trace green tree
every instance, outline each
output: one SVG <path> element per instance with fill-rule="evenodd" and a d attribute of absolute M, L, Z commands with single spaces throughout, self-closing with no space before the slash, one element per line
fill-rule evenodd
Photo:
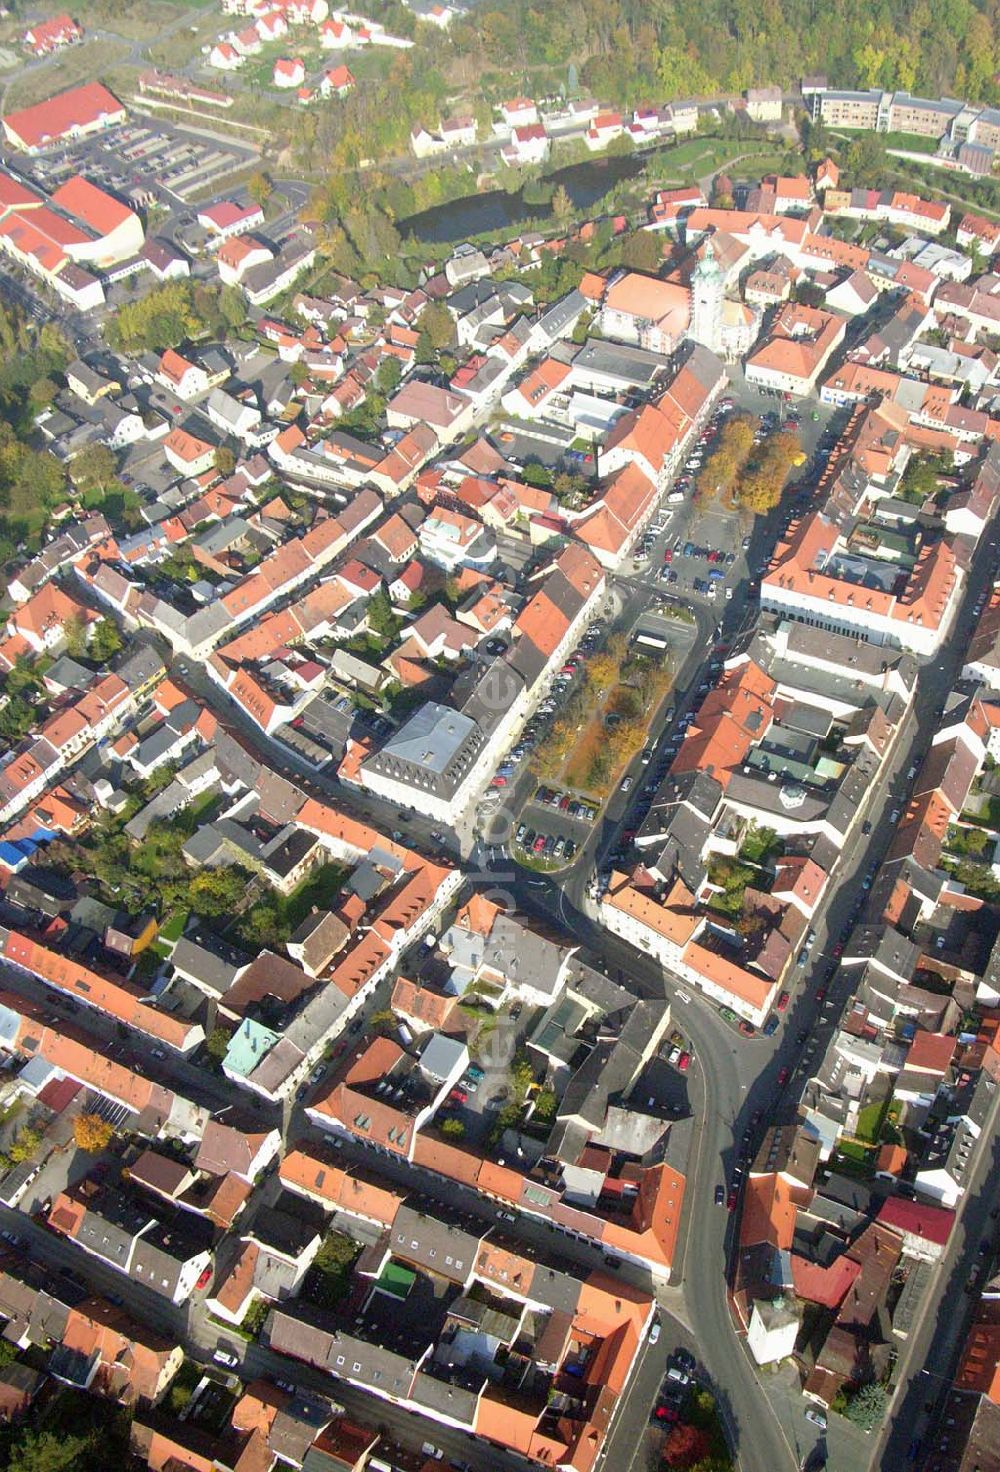
<path fill-rule="evenodd" d="M 515 1057 L 510 1069 L 510 1081 L 513 1092 L 522 1102 L 535 1081 L 533 1071 L 530 1063 L 524 1055 L 520 1054 Z"/>
<path fill-rule="evenodd" d="M 230 1035 L 224 1028 L 218 1027 L 210 1032 L 205 1041 L 205 1048 L 208 1056 L 220 1063 L 227 1051 L 230 1040 Z"/>
<path fill-rule="evenodd" d="M 246 891 L 249 875 L 237 866 L 200 870 L 191 880 L 187 888 L 187 899 L 191 909 L 196 913 L 207 918 L 219 918 L 235 914 L 246 897 Z"/>
<path fill-rule="evenodd" d="M 451 1139 L 455 1140 L 463 1138 L 466 1132 L 464 1123 L 459 1118 L 449 1117 L 444 1120 L 441 1125 L 441 1131 L 443 1135 Z"/>
<path fill-rule="evenodd" d="M 623 264 L 636 271 L 655 272 L 661 264 L 663 248 L 661 239 L 656 232 L 641 230 L 631 232 L 622 246 L 621 257 Z"/>
<path fill-rule="evenodd" d="M 13 746 L 25 736 L 35 723 L 35 710 L 28 702 L 18 695 L 11 695 L 4 706 L 0 709 L 0 736 Z"/>
<path fill-rule="evenodd" d="M 273 182 L 268 174 L 263 170 L 253 173 L 247 184 L 247 191 L 252 201 L 262 208 L 265 206 L 273 191 Z"/>
<path fill-rule="evenodd" d="M 857 187 L 877 187 L 884 182 L 887 165 L 885 144 L 881 136 L 872 132 L 860 134 L 849 143 L 845 152 L 844 165 L 851 184 Z"/>
<path fill-rule="evenodd" d="M 846 1418 L 866 1432 L 873 1430 L 883 1422 L 888 1405 L 888 1396 L 884 1387 L 877 1383 L 871 1383 L 861 1387 L 849 1400 L 844 1413 Z"/>
<path fill-rule="evenodd" d="M 123 641 L 119 630 L 113 619 L 105 617 L 92 624 L 89 647 L 91 657 L 100 664 L 105 664 L 123 648 Z"/>
<path fill-rule="evenodd" d="M 551 1122 L 555 1117 L 558 1101 L 555 1091 L 549 1087 L 543 1087 L 536 1097 L 532 1119 L 544 1124 Z"/>
<path fill-rule="evenodd" d="M 376 384 L 379 393 L 387 398 L 391 396 L 399 385 L 402 377 L 402 370 L 398 359 L 392 356 L 384 358 L 378 369 L 376 376 Z"/>
<path fill-rule="evenodd" d="M 442 303 L 432 302 L 424 310 L 419 319 L 420 334 L 425 335 L 436 353 L 451 347 L 455 340 L 455 325 L 450 313 Z"/>
<path fill-rule="evenodd" d="M 86 655 L 88 646 L 88 628 L 87 621 L 81 613 L 74 613 L 66 619 L 63 628 L 64 640 L 67 652 L 74 658 L 79 658 Z"/>
<path fill-rule="evenodd" d="M 84 1472 L 88 1467 L 93 1468 L 93 1440 L 91 1436 L 72 1436 L 42 1429 L 23 1431 L 11 1448 L 7 1464 L 8 1472 Z"/>
<path fill-rule="evenodd" d="M 83 492 L 96 490 L 104 494 L 117 478 L 117 464 L 114 454 L 106 445 L 94 444 L 87 447 L 71 460 L 69 466 L 70 477 L 77 489 Z"/>
<path fill-rule="evenodd" d="M 40 410 L 51 405 L 58 392 L 58 386 L 49 376 L 41 376 L 31 385 L 28 397 L 33 409 Z"/>
<path fill-rule="evenodd" d="M 19 1132 L 13 1144 L 9 1147 L 8 1154 L 12 1163 L 17 1164 L 32 1160 L 35 1156 L 41 1143 L 42 1136 L 41 1131 L 31 1126 L 25 1126 Z"/>
<path fill-rule="evenodd" d="M 255 903 L 240 920 L 239 933 L 244 942 L 252 949 L 274 949 L 281 946 L 290 934 L 292 927 L 286 920 L 276 896 L 268 894 Z"/>
<path fill-rule="evenodd" d="M 247 305 L 244 297 L 238 286 L 224 285 L 221 290 L 219 298 L 219 310 L 222 317 L 229 327 L 235 330 L 243 326 L 247 319 Z"/>
<path fill-rule="evenodd" d="M 201 335 L 206 329 L 205 311 L 218 299 L 215 289 L 185 280 L 167 283 L 135 302 L 125 303 L 108 321 L 105 334 L 112 346 L 135 350 L 161 350 L 184 343 L 187 339 Z"/>
<path fill-rule="evenodd" d="M 388 593 L 384 586 L 380 586 L 367 601 L 367 619 L 372 632 L 382 639 L 395 640 L 401 626 L 399 617 L 394 613 Z"/>
<path fill-rule="evenodd" d="M 214 461 L 215 469 L 222 475 L 227 477 L 233 474 L 236 464 L 236 458 L 232 450 L 226 446 L 220 446 L 215 450 Z"/>
<path fill-rule="evenodd" d="M 560 226 L 566 225 L 572 217 L 574 208 L 569 194 L 564 185 L 560 184 L 556 188 L 552 196 L 551 205 L 553 216 Z"/>

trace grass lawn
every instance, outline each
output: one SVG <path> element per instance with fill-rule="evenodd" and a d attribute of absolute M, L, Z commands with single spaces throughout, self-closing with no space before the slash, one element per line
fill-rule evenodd
<path fill-rule="evenodd" d="M 550 859 L 541 854 L 536 854 L 519 848 L 518 862 L 524 867 L 542 873 L 548 873 L 566 866 L 566 861 L 564 857 L 559 859 Z"/>
<path fill-rule="evenodd" d="M 714 159 L 716 150 L 719 148 L 721 140 L 697 137 L 656 152 L 655 163 L 681 169 L 689 169 L 696 163 L 700 163 L 707 159 Z"/>
<path fill-rule="evenodd" d="M 215 11 L 209 14 L 191 15 L 190 25 L 185 25 L 151 45 L 149 52 L 150 59 L 155 65 L 170 69 L 179 68 L 192 61 L 199 62 L 201 47 L 212 42 L 220 35 L 234 28 L 234 20 L 238 29 L 238 19 Z M 204 78 L 197 78 L 202 85 L 225 91 L 224 74 L 205 67 Z"/>
<path fill-rule="evenodd" d="M 306 83 L 317 80 L 324 70 L 338 63 L 329 51 L 324 51 L 310 34 L 302 35 L 297 32 L 292 32 L 277 41 L 265 44 L 260 54 L 248 59 L 238 74 L 245 84 L 276 92 L 284 90 L 294 95 L 295 89 L 276 89 L 273 82 L 273 70 L 275 62 L 281 58 L 291 59 L 300 58 L 304 63 Z M 358 75 L 351 66 L 352 74 Z"/>
<path fill-rule="evenodd" d="M 564 769 L 564 777 L 567 785 L 577 790 L 588 791 L 589 774 L 600 751 L 604 744 L 605 730 L 599 715 L 595 715 L 581 734 Z"/>
<path fill-rule="evenodd" d="M 196 824 L 202 824 L 211 820 L 216 815 L 212 810 L 221 806 L 222 799 L 218 792 L 209 790 L 197 797 L 194 802 L 189 805 L 189 811 Z"/>
<path fill-rule="evenodd" d="M 938 145 L 937 140 L 919 135 L 895 131 L 877 135 L 887 149 L 900 149 L 932 155 L 936 153 Z M 871 130 L 838 127 L 830 137 L 843 137 L 846 142 L 862 136 Z"/>
<path fill-rule="evenodd" d="M 859 1162 L 870 1160 L 872 1152 L 871 1148 L 866 1146 L 858 1140 L 843 1139 L 838 1142 L 837 1153 Z"/>
<path fill-rule="evenodd" d="M 859 1114 L 858 1124 L 855 1132 L 857 1141 L 866 1141 L 874 1145 L 878 1143 L 882 1126 L 888 1106 L 888 1098 L 881 1100 L 877 1100 L 862 1108 Z"/>
<path fill-rule="evenodd" d="M 182 936 L 188 917 L 188 910 L 174 910 L 166 919 L 159 932 L 160 938 L 168 943 L 176 943 Z"/>
<path fill-rule="evenodd" d="M 18 110 L 46 100 L 56 92 L 66 90 L 97 78 L 129 54 L 129 47 L 126 41 L 93 39 L 60 52 L 57 66 L 46 66 L 14 78 L 8 85 L 5 100 L 6 111 Z"/>
<path fill-rule="evenodd" d="M 336 898 L 349 872 L 343 866 L 335 863 L 326 863 L 313 871 L 294 889 L 284 902 L 284 915 L 293 930 L 298 927 L 314 908 L 329 908 Z"/>
<path fill-rule="evenodd" d="M 82 0 L 73 13 L 87 31 L 97 29 L 137 41 L 149 41 L 155 39 L 166 27 L 187 13 L 192 24 L 197 17 L 192 12 L 205 8 L 204 0 L 141 0 L 127 8 L 100 0 Z"/>
<path fill-rule="evenodd" d="M 831 1161 L 833 1168 L 845 1175 L 860 1179 L 869 1179 L 874 1172 L 876 1157 L 876 1150 L 865 1146 L 858 1141 L 840 1140 Z"/>

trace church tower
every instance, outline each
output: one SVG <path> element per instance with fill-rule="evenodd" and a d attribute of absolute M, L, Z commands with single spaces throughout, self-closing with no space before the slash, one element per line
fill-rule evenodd
<path fill-rule="evenodd" d="M 691 283 L 692 300 L 691 337 L 715 353 L 719 353 L 721 349 L 722 311 L 724 288 L 722 273 L 709 238 L 706 242 L 703 256 L 692 274 Z"/>

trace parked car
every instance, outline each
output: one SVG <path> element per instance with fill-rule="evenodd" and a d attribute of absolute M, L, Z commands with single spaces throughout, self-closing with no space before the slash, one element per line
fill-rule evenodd
<path fill-rule="evenodd" d="M 725 1202 L 725 1197 L 726 1195 L 724 1186 L 722 1184 L 718 1184 L 715 1189 L 715 1205 L 721 1207 Z"/>
<path fill-rule="evenodd" d="M 786 990 L 781 992 L 776 1005 L 779 1012 L 783 1012 L 788 1008 L 790 997 L 790 993 Z"/>

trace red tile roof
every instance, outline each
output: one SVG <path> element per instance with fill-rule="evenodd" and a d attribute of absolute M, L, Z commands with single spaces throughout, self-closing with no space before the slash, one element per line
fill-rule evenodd
<path fill-rule="evenodd" d="M 75 175 L 53 193 L 52 200 L 62 209 L 91 228 L 100 237 L 106 236 L 133 217 L 132 212 L 123 204 L 80 175 Z"/>
<path fill-rule="evenodd" d="M 103 118 L 124 118 L 125 109 L 107 88 L 96 81 L 83 86 L 65 91 L 40 103 L 4 116 L 2 120 L 5 127 L 29 148 L 39 147 L 48 142 L 58 140 L 75 129 L 95 125 Z"/>
<path fill-rule="evenodd" d="M 884 1202 L 878 1214 L 879 1223 L 900 1233 L 916 1236 L 942 1247 L 947 1244 L 956 1219 L 956 1212 L 950 1209 L 901 1197 L 889 1197 Z"/>

